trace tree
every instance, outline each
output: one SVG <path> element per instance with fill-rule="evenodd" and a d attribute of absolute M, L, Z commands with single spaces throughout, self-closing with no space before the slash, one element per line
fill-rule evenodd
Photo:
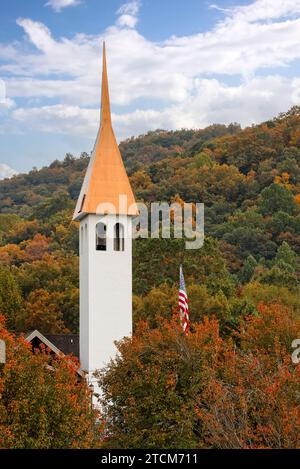
<path fill-rule="evenodd" d="M 16 328 L 17 319 L 22 307 L 23 301 L 18 283 L 16 281 L 10 269 L 5 267 L 0 267 L 0 314 L 5 315 L 8 327 L 13 330 Z"/>
<path fill-rule="evenodd" d="M 68 193 L 62 190 L 60 190 L 51 197 L 36 207 L 36 216 L 38 219 L 45 220 L 50 217 L 54 214 L 69 207 L 73 207 L 73 202 L 72 202 Z"/>
<path fill-rule="evenodd" d="M 24 257 L 24 253 L 25 252 L 20 249 L 19 245 L 13 244 L 8 244 L 0 248 L 0 265 L 5 266 L 20 265 L 24 261 L 25 255 Z"/>
<path fill-rule="evenodd" d="M 298 448 L 300 443 L 300 402 L 299 389 L 300 367 L 291 363 L 291 341 L 300 334 L 300 320 L 295 320 L 293 313 L 278 304 L 259 304 L 256 313 L 241 320 L 239 327 L 232 337 L 220 337 L 218 321 L 204 317 L 202 322 L 193 326 L 188 336 L 183 336 L 177 317 L 170 321 L 162 320 L 154 330 L 145 321 L 139 324 L 132 339 L 127 338 L 118 344 L 119 356 L 96 375 L 103 390 L 102 402 L 107 425 L 106 430 L 108 438 L 105 446 L 116 448 L 156 448 Z"/>
<path fill-rule="evenodd" d="M 298 392 L 300 372 L 299 366 L 293 365 L 290 357 L 291 343 L 294 338 L 299 336 L 300 328 L 300 320 L 295 321 L 293 315 L 285 308 L 277 304 L 269 305 L 260 304 L 258 308 L 258 314 L 250 317 L 243 321 L 237 335 L 242 348 L 238 350 L 231 342 L 223 343 L 223 349 L 215 368 L 207 368 L 207 381 L 203 393 L 199 396 L 198 415 L 202 420 L 204 440 L 205 444 L 217 448 L 298 448 L 300 441 L 300 397 Z"/>
<path fill-rule="evenodd" d="M 277 266 L 283 269 L 287 269 L 291 271 L 295 271 L 296 268 L 299 264 L 299 260 L 297 255 L 285 240 L 278 249 L 274 262 Z"/>
<path fill-rule="evenodd" d="M 273 183 L 268 187 L 263 190 L 261 194 L 261 199 L 259 207 L 260 210 L 263 215 L 271 215 L 279 211 L 285 212 L 289 214 L 293 214 L 295 210 L 296 206 L 293 195 L 287 188 L 281 185 Z"/>
<path fill-rule="evenodd" d="M 276 265 L 271 268 L 272 269 L 262 271 L 259 277 L 259 282 L 272 285 L 276 285 L 279 287 L 283 286 L 288 288 L 296 293 L 298 291 L 299 283 L 297 278 L 295 274 L 291 268 L 286 268 L 289 266 L 285 263 L 285 268 L 279 267 Z"/>
<path fill-rule="evenodd" d="M 234 245 L 241 258 L 245 259 L 250 256 L 257 258 L 261 257 L 270 258 L 274 257 L 277 247 L 275 243 L 271 239 L 270 234 L 266 230 L 264 218 L 255 208 L 242 211 L 240 210 L 235 211 L 233 215 L 229 217 L 225 223 L 217 225 L 213 232 L 213 234 L 227 243 Z"/>
<path fill-rule="evenodd" d="M 226 349 L 216 370 L 207 370 L 207 380 L 203 392 L 199 397 L 197 409 L 197 415 L 202 420 L 203 436 L 202 445 L 205 447 L 223 449 L 252 449 L 299 448 L 300 417 L 298 392 L 300 373 L 299 368 L 292 368 L 290 357 L 286 352 L 282 359 L 279 352 L 277 364 L 265 354 L 254 353 L 250 351 L 246 354 L 235 353 L 233 348 Z"/>
<path fill-rule="evenodd" d="M 158 328 L 152 330 L 146 322 L 139 323 L 134 338 L 126 339 L 118 344 L 120 355 L 97 375 L 103 394 L 104 415 L 107 422 L 108 447 L 116 448 L 187 448 L 196 447 L 198 435 L 201 431 L 194 409 L 196 392 L 202 381 L 202 364 L 205 359 L 210 359 L 219 346 L 217 322 L 206 322 L 197 326 L 196 331 L 187 338 L 183 336 L 177 317 L 171 322 L 162 320 Z"/>
<path fill-rule="evenodd" d="M 57 292 L 50 293 L 42 289 L 31 291 L 25 303 L 25 308 L 23 321 L 21 321 L 21 330 L 28 330 L 37 329 L 43 333 L 65 333 L 69 332 L 66 328 L 64 323 L 62 314 L 60 310 L 59 303 L 61 298 L 61 294 Z"/>
<path fill-rule="evenodd" d="M 260 283 L 257 281 L 253 281 L 242 287 L 241 293 L 242 297 L 255 307 L 256 307 L 261 303 L 269 304 L 274 302 L 286 307 L 295 317 L 300 316 L 300 297 L 299 292 L 293 290 L 285 286 L 280 285 L 264 284 Z"/>
<path fill-rule="evenodd" d="M 204 245 L 201 249 L 193 250 L 185 250 L 184 239 L 136 239 L 133 246 L 133 257 L 134 269 L 133 288 L 136 294 L 146 294 L 151 288 L 165 283 L 178 286 L 179 264 L 183 262 L 185 275 L 187 284 L 194 283 L 206 284 L 209 292 L 214 293 L 221 291 L 228 297 L 233 291 L 233 279 L 228 271 L 224 260 L 215 240 L 207 236 L 205 239 Z M 150 262 L 152 267 L 149 269 Z"/>
<path fill-rule="evenodd" d="M 36 234 L 33 239 L 24 243 L 25 247 L 26 261 L 30 261 L 29 262 L 41 259 L 43 258 L 44 254 L 48 252 L 49 248 L 49 239 L 48 239 L 44 236 L 40 234 Z"/>
<path fill-rule="evenodd" d="M 133 314 L 134 320 L 134 324 L 142 320 L 147 320 L 154 328 L 163 316 L 163 318 L 170 318 L 178 306 L 178 289 L 171 287 L 166 284 L 162 284 L 161 286 L 152 288 L 147 295 L 139 297 L 135 297 Z"/>
<path fill-rule="evenodd" d="M 243 284 L 248 283 L 252 278 L 255 271 L 256 265 L 257 267 L 257 262 L 254 257 L 250 255 L 246 260 L 240 275 L 240 279 Z"/>
<path fill-rule="evenodd" d="M 77 361 L 68 357 L 57 357 L 51 359 L 46 350 L 33 353 L 30 345 L 26 343 L 22 337 L 17 339 L 5 329 L 1 319 L 0 332 L 0 338 L 5 340 L 7 348 L 7 361 L 0 373 L 0 448 L 27 448 L 31 449 L 44 448 L 87 448 L 100 447 L 102 438 L 102 426 L 98 423 L 99 413 L 91 408 L 91 396 L 85 380 L 79 382 L 76 370 L 79 365 Z"/>

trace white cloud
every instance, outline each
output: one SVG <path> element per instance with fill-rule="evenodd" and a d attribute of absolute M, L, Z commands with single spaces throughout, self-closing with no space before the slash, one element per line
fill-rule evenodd
<path fill-rule="evenodd" d="M 10 109 L 15 106 L 15 103 L 12 99 L 8 98 L 7 99 L 6 90 L 6 85 L 4 81 L 0 79 L 0 114 L 2 109 L 3 110 Z"/>
<path fill-rule="evenodd" d="M 246 6 L 239 6 L 228 9 L 222 10 L 228 15 L 235 20 L 240 20 L 248 22 L 253 22 L 257 21 L 270 20 L 274 19 L 287 17 L 295 15 L 300 13 L 300 3 L 296 0 L 286 0 L 282 1 L 272 0 L 257 0 Z M 216 5 L 211 5 L 216 8 Z"/>
<path fill-rule="evenodd" d="M 138 14 L 140 6 L 140 0 L 135 0 L 129 2 L 122 5 L 117 12 L 118 15 L 120 15 L 117 20 L 117 25 L 121 26 L 122 27 L 134 28 L 136 25 L 138 21 Z"/>
<path fill-rule="evenodd" d="M 0 111 L 3 110 L 9 110 L 15 107 L 16 104 L 15 104 L 14 100 L 13 100 L 9 98 L 5 98 L 1 100 L 0 101 Z"/>
<path fill-rule="evenodd" d="M 270 118 L 300 101 L 300 82 L 298 78 L 280 76 L 280 68 L 284 70 L 300 58 L 300 0 L 256 0 L 249 5 L 237 7 L 224 11 L 224 19 L 207 32 L 180 37 L 173 36 L 161 42 L 151 42 L 136 30 L 140 5 L 139 1 L 128 2 L 119 9 L 116 23 L 99 35 L 78 34 L 71 38 L 55 38 L 44 24 L 28 19 L 19 19 L 18 24 L 24 31 L 31 48 L 22 44 L 10 46 L 10 53 L 0 45 L 0 58 L 6 63 L 0 67 L 1 74 L 6 77 L 8 99 L 27 98 L 29 107 L 25 106 L 20 109 L 12 109 L 9 125 L 47 132 L 58 132 L 94 136 L 99 118 L 100 78 L 100 48 L 102 40 L 106 39 L 112 105 L 131 106 L 136 111 L 120 110 L 114 114 L 114 122 L 119 139 L 157 128 L 200 127 L 215 122 L 239 121 L 244 125 Z M 43 106 L 43 98 L 53 99 L 54 105 Z M 137 100 L 145 102 L 143 108 L 137 105 Z"/>
<path fill-rule="evenodd" d="M 6 98 L 6 86 L 4 81 L 0 79 L 0 103 L 2 103 Z"/>
<path fill-rule="evenodd" d="M 45 6 L 49 6 L 53 8 L 54 11 L 59 12 L 63 9 L 72 6 L 76 6 L 80 4 L 81 2 L 81 0 L 49 0 L 45 5 Z"/>
<path fill-rule="evenodd" d="M 29 129 L 33 127 L 40 131 L 52 133 L 78 134 L 95 134 L 99 123 L 100 112 L 97 110 L 82 108 L 78 106 L 69 106 L 59 104 L 61 105 L 46 106 L 30 108 L 21 108 L 17 109 L 12 112 L 12 118 L 18 123 L 23 125 L 23 128 Z"/>
<path fill-rule="evenodd" d="M 6 164 L 1 164 L 0 162 L 0 180 L 2 179 L 9 178 L 16 174 L 17 174 L 17 172 Z"/>
<path fill-rule="evenodd" d="M 235 116 L 239 115 L 239 122 L 244 126 L 272 118 L 284 109 L 297 103 L 300 96 L 300 79 L 288 79 L 277 76 L 269 76 L 267 77 L 256 77 L 240 85 L 233 87 L 226 86 L 215 79 L 199 79 L 195 84 L 195 94 L 182 102 L 167 107 L 161 110 L 149 109 L 138 109 L 134 111 L 122 114 L 113 114 L 112 118 L 114 127 L 119 140 L 159 128 L 171 129 L 204 127 L 212 123 L 229 123 L 236 120 Z M 35 128 L 40 131 L 60 134 L 70 134 L 95 136 L 99 122 L 99 110 L 84 108 L 78 106 L 56 105 L 31 108 L 15 109 L 12 114 L 13 119 L 27 129 Z"/>
<path fill-rule="evenodd" d="M 55 42 L 52 37 L 49 29 L 43 24 L 39 22 L 28 19 L 19 18 L 17 21 L 17 25 L 21 26 L 24 30 L 27 35 L 29 40 L 37 49 L 46 53 L 51 50 L 55 44 Z"/>

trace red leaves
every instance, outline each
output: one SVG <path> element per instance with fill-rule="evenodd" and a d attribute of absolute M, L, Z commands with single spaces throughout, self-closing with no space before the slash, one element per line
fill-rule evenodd
<path fill-rule="evenodd" d="M 110 403 L 106 409 L 107 429 L 111 436 L 108 445 L 122 447 L 147 447 L 264 448 L 295 448 L 300 446 L 300 399 L 299 395 L 300 367 L 292 365 L 289 346 L 291 337 L 300 337 L 299 322 L 295 321 L 292 314 L 280 305 L 274 304 L 268 305 L 260 304 L 259 315 L 250 317 L 242 321 L 236 337 L 220 337 L 218 320 L 205 317 L 201 323 L 194 323 L 189 335 L 184 338 L 176 316 L 170 321 L 160 319 L 157 329 L 151 329 L 147 322 L 138 323 L 133 339 L 126 339 L 119 344 L 120 357 L 108 366 L 105 373 L 99 374 L 106 401 Z"/>
<path fill-rule="evenodd" d="M 300 446 L 300 411 L 299 388 L 300 368 L 295 367 L 292 363 L 290 354 L 291 338 L 298 337 L 300 332 L 299 321 L 295 321 L 287 310 L 279 305 L 274 304 L 268 305 L 260 304 L 259 309 L 259 316 L 252 316 L 243 322 L 238 336 L 241 341 L 241 347 L 237 348 L 229 341 L 223 342 L 220 350 L 219 361 L 214 362 L 216 366 L 212 369 L 206 368 L 207 381 L 203 392 L 198 396 L 199 402 L 197 412 L 202 421 L 204 428 L 204 440 L 208 446 L 223 448 L 295 448 Z"/>
<path fill-rule="evenodd" d="M 85 379 L 79 382 L 76 372 L 78 368 L 78 361 L 72 357 L 50 357 L 46 350 L 41 349 L 38 353 L 32 353 L 31 347 L 26 343 L 22 337 L 17 339 L 5 330 L 4 326 L 0 322 L 0 337 L 5 339 L 7 347 L 7 362 L 3 368 L 0 377 L 0 448 L 78 448 L 99 447 L 102 443 L 102 427 L 97 424 L 99 417 L 98 413 L 91 408 L 91 396 Z"/>

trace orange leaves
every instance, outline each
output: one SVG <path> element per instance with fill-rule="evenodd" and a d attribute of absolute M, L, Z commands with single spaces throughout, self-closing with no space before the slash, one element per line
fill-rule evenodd
<path fill-rule="evenodd" d="M 107 431 L 112 435 L 108 444 L 114 447 L 158 447 L 171 448 L 175 447 L 228 448 L 255 448 L 300 447 L 300 411 L 299 390 L 300 368 L 291 363 L 290 338 L 300 336 L 299 323 L 287 309 L 279 305 L 261 303 L 258 307 L 258 313 L 243 320 L 235 337 L 220 337 L 218 320 L 204 317 L 202 322 L 194 324 L 188 336 L 184 337 L 175 316 L 171 321 L 161 319 L 156 328 L 152 330 L 145 321 L 138 324 L 133 339 L 127 339 L 119 344 L 120 356 L 98 375 L 104 393 L 103 400 L 110 403 L 106 408 Z"/>
<path fill-rule="evenodd" d="M 36 329 L 50 333 L 64 333 L 68 332 L 63 322 L 61 312 L 59 306 L 59 299 L 61 295 L 57 292 L 49 293 L 47 290 L 39 289 L 30 293 L 25 304 L 26 317 L 25 318 L 25 330 Z"/>
<path fill-rule="evenodd" d="M 299 384 L 300 370 L 291 363 L 290 350 L 290 337 L 297 337 L 300 331 L 299 321 L 294 321 L 289 312 L 281 306 L 274 304 L 268 305 L 260 304 L 258 308 L 259 316 L 252 316 L 242 322 L 238 336 L 241 341 L 241 348 L 237 348 L 228 341 L 223 342 L 219 358 L 214 369 L 206 369 L 207 382 L 203 393 L 199 394 L 199 403 L 197 411 L 202 420 L 205 429 L 204 436 L 206 444 L 221 448 L 260 448 L 299 447 L 300 441 L 300 417 Z"/>
<path fill-rule="evenodd" d="M 290 350 L 291 344 L 294 338 L 300 337 L 300 320 L 295 318 L 287 309 L 279 304 L 272 303 L 267 305 L 260 303 L 257 308 L 259 313 L 257 316 L 250 316 L 242 324 L 239 336 L 245 348 L 253 350 L 268 350 L 270 354 L 278 355 L 284 347 L 286 351 Z"/>
<path fill-rule="evenodd" d="M 107 408 L 108 431 L 112 432 L 111 445 L 115 444 L 121 447 L 132 447 L 142 445 L 146 447 L 176 447 L 181 446 L 194 447 L 196 439 L 193 429 L 197 419 L 194 408 L 197 389 L 202 380 L 203 363 L 207 362 L 213 367 L 214 357 L 223 342 L 219 335 L 218 321 L 214 320 L 210 321 L 206 318 L 203 323 L 194 326 L 194 331 L 185 337 L 182 332 L 177 315 L 169 321 L 162 319 L 156 329 L 151 329 L 146 321 L 138 324 L 134 337 L 119 344 L 119 349 L 121 357 L 109 365 L 105 374 L 100 372 L 99 377 L 105 396 L 112 403 Z M 114 415 L 117 420 L 110 419 Z"/>
<path fill-rule="evenodd" d="M 276 175 L 274 179 L 274 183 L 277 184 L 279 184 L 283 186 L 287 189 L 290 190 L 294 187 L 293 184 L 290 183 L 290 175 L 286 172 L 284 172 L 280 175 Z"/>
<path fill-rule="evenodd" d="M 49 242 L 50 240 L 41 234 L 37 233 L 32 240 L 28 241 L 25 243 L 21 243 L 21 246 L 25 245 L 25 258 L 26 262 L 31 262 L 33 261 L 42 259 L 45 253 L 49 252 Z"/>
<path fill-rule="evenodd" d="M 24 253 L 20 248 L 18 245 L 12 244 L 8 244 L 5 246 L 0 247 L 0 264 L 3 265 L 8 266 L 13 265 L 17 265 L 23 262 L 24 260 Z"/>
<path fill-rule="evenodd" d="M 49 250 L 49 239 L 44 236 L 40 234 L 36 234 L 33 239 L 26 241 L 21 242 L 19 245 L 15 244 L 8 244 L 0 248 L 0 264 L 5 265 L 20 265 L 24 262 L 31 262 L 42 259 Z"/>
<path fill-rule="evenodd" d="M 96 423 L 100 416 L 91 407 L 91 396 L 85 379 L 79 383 L 75 368 L 75 360 L 68 357 L 51 358 L 51 367 L 48 366 L 50 356 L 42 350 L 34 355 L 22 339 L 16 339 L 0 325 L 0 336 L 5 338 L 7 345 L 7 362 L 2 370 L 0 377 L 0 448 L 77 448 L 100 447 L 102 440 L 102 426 Z"/>
<path fill-rule="evenodd" d="M 142 191 L 146 190 L 151 189 L 153 185 L 150 176 L 142 169 L 141 169 L 137 171 L 131 176 L 130 181 L 132 185 L 133 188 L 138 191 Z"/>

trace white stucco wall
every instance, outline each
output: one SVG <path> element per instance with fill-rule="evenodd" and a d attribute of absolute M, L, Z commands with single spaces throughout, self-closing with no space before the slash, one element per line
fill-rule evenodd
<path fill-rule="evenodd" d="M 80 356 L 81 368 L 91 375 L 95 370 L 103 367 L 111 358 L 115 357 L 116 349 L 114 342 L 132 334 L 132 251 L 131 218 L 126 216 L 119 216 L 117 220 L 112 216 L 88 215 L 81 220 L 80 227 Z M 122 223 L 125 229 L 125 251 L 113 251 L 113 229 L 116 222 Z M 107 228 L 107 251 L 96 251 L 96 224 L 100 221 L 106 222 Z"/>

